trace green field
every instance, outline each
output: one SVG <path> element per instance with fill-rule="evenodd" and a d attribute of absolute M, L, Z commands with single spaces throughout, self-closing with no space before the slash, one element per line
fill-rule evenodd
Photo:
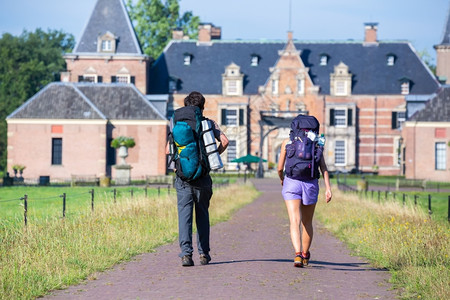
<path fill-rule="evenodd" d="M 110 187 L 106 188 L 102 187 L 46 187 L 24 186 L 0 187 L 0 218 L 10 220 L 24 220 L 24 202 L 23 198 L 27 195 L 27 214 L 28 220 L 38 219 L 59 218 L 63 217 L 63 196 L 65 193 L 66 201 L 65 217 L 70 217 L 76 215 L 85 214 L 92 210 L 92 189 L 94 192 L 94 210 L 109 203 L 114 203 L 114 190 L 116 190 L 116 199 L 122 198 L 145 197 L 145 187 L 124 187 L 114 188 Z M 147 197 L 157 197 L 158 193 L 158 188 L 147 188 Z M 165 196 L 169 193 L 175 193 L 173 187 L 170 191 L 166 188 L 160 188 L 159 193 L 161 197 Z"/>
<path fill-rule="evenodd" d="M 415 206 L 428 214 L 429 211 L 428 196 L 431 195 L 431 219 L 438 221 L 448 221 L 448 214 L 450 191 L 450 183 L 425 182 L 425 189 L 419 185 L 417 181 L 403 181 L 403 187 L 408 190 L 400 190 L 396 191 L 395 186 L 397 177 L 381 176 L 371 176 L 364 178 L 368 181 L 369 191 L 365 192 L 359 192 L 359 198 L 378 202 L 395 201 L 403 204 L 403 195 L 405 195 L 405 205 L 410 206 Z M 341 175 L 340 182 L 352 187 L 356 188 L 357 183 L 362 177 L 350 174 L 346 178 Z M 337 184 L 337 178 L 333 178 L 333 184 Z"/>

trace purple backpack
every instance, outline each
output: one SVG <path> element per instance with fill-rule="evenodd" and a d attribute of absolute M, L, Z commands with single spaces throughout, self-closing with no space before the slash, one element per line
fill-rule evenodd
<path fill-rule="evenodd" d="M 307 135 L 308 131 L 312 131 L 318 136 L 320 126 L 319 121 L 313 116 L 299 115 L 291 122 L 290 141 L 286 146 L 286 155 L 285 172 L 287 177 L 299 180 L 311 180 L 320 177 L 319 170 L 319 164 L 323 151 L 323 146 L 319 146 L 316 138 L 313 142 Z"/>

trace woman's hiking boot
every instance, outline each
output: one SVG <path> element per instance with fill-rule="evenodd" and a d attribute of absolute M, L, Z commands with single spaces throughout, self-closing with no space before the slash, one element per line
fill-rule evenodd
<path fill-rule="evenodd" d="M 182 262 L 182 266 L 194 266 L 194 261 L 192 259 L 192 255 L 185 255 L 181 258 Z"/>
<path fill-rule="evenodd" d="M 294 267 L 299 267 L 299 268 L 303 267 L 303 265 L 301 255 L 296 255 L 294 259 Z"/>
<path fill-rule="evenodd" d="M 307 255 L 303 255 L 303 251 L 300 255 L 303 266 L 308 266 L 310 258 L 310 253 L 309 251 L 305 254 Z"/>

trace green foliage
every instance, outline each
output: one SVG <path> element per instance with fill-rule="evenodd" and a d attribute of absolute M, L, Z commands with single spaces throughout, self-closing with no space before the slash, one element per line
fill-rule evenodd
<path fill-rule="evenodd" d="M 418 54 L 419 56 L 432 72 L 434 74 L 436 74 L 436 66 L 431 55 L 430 55 L 426 49 L 423 50 L 418 52 Z"/>
<path fill-rule="evenodd" d="M 194 16 L 192 12 L 188 11 L 180 15 L 179 8 L 179 0 L 166 0 L 163 4 L 161 0 L 140 0 L 134 5 L 132 0 L 128 0 L 127 4 L 129 11 L 130 17 L 133 21 L 134 26 L 144 52 L 146 54 L 156 59 L 160 55 L 167 44 L 171 39 L 173 29 L 178 28 L 182 28 L 185 35 L 193 38 L 197 36 L 200 20 L 198 16 Z"/>
<path fill-rule="evenodd" d="M 19 36 L 14 36 L 8 33 L 3 34 L 0 39 L 0 170 L 4 170 L 6 166 L 6 137 L 7 127 L 5 118 L 22 104 L 29 98 L 35 94 L 47 84 L 51 82 L 59 79 L 59 73 L 65 69 L 65 62 L 62 56 L 63 52 L 70 52 L 74 46 L 74 38 L 71 34 L 50 30 L 47 33 L 38 28 L 35 32 L 29 32 L 25 31 Z"/>
<path fill-rule="evenodd" d="M 134 138 L 130 137 L 120 136 L 111 141 L 111 147 L 115 148 L 116 149 L 120 147 L 120 146 L 124 146 L 128 148 L 131 148 L 135 146 L 135 142 Z"/>

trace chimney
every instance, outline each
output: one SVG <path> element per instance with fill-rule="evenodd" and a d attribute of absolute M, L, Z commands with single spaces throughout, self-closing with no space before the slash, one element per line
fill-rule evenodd
<path fill-rule="evenodd" d="M 364 42 L 367 43 L 377 43 L 377 29 L 378 23 L 364 23 L 365 27 L 365 37 Z"/>
<path fill-rule="evenodd" d="M 213 39 L 221 39 L 221 27 L 215 27 L 213 24 L 209 23 L 203 23 L 199 25 L 198 30 L 198 42 L 209 42 Z"/>
<path fill-rule="evenodd" d="M 60 75 L 60 81 L 63 82 L 70 82 L 70 72 L 66 71 L 65 72 L 61 72 Z"/>
<path fill-rule="evenodd" d="M 172 30 L 172 39 L 175 40 L 182 40 L 184 37 L 183 29 L 181 28 L 176 28 Z"/>

